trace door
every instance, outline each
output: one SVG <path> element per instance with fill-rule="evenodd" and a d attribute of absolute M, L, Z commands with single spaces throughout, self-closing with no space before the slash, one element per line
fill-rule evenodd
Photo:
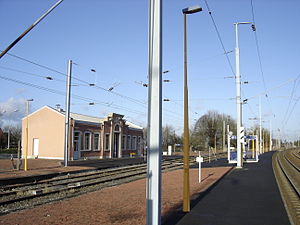
<path fill-rule="evenodd" d="M 37 158 L 39 154 L 39 139 L 35 138 L 33 140 L 33 154 L 35 158 Z"/>
<path fill-rule="evenodd" d="M 119 158 L 119 133 L 115 133 L 114 136 L 114 152 L 113 157 L 115 158 Z"/>
<path fill-rule="evenodd" d="M 80 157 L 80 132 L 74 132 L 74 140 L 73 144 L 74 148 L 73 156 L 73 160 L 78 160 Z"/>

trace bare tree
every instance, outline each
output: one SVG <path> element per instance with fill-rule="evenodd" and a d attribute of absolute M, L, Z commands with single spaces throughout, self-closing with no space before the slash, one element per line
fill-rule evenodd
<path fill-rule="evenodd" d="M 229 124 L 231 131 L 235 132 L 236 128 L 236 122 L 229 115 L 221 114 L 216 111 L 208 111 L 205 115 L 201 116 L 197 121 L 191 133 L 191 145 L 195 148 L 199 150 L 203 150 L 208 148 L 209 147 L 215 147 L 215 143 L 218 148 L 222 147 L 223 133 L 223 121 L 225 121 L 225 124 Z"/>
<path fill-rule="evenodd" d="M 162 129 L 162 145 L 164 150 L 166 150 L 168 147 L 168 145 L 172 145 L 181 143 L 181 137 L 177 135 L 175 130 L 173 126 L 169 125 L 164 125 Z"/>

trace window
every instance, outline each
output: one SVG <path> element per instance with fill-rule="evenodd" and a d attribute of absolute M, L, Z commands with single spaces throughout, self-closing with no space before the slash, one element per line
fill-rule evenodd
<path fill-rule="evenodd" d="M 110 134 L 106 134 L 105 137 L 105 150 L 109 150 L 110 138 Z"/>
<path fill-rule="evenodd" d="M 141 148 L 141 136 L 138 136 L 137 147 L 139 151 Z"/>
<path fill-rule="evenodd" d="M 116 125 L 115 128 L 115 132 L 119 132 L 120 130 L 120 129 L 119 125 Z"/>
<path fill-rule="evenodd" d="M 84 135 L 84 150 L 91 150 L 91 132 L 85 132 Z"/>
<path fill-rule="evenodd" d="M 132 145 L 131 149 L 134 150 L 136 150 L 136 136 L 133 136 L 132 139 Z"/>
<path fill-rule="evenodd" d="M 124 150 L 126 146 L 126 135 L 123 135 L 122 138 L 121 145 L 121 149 Z"/>
<path fill-rule="evenodd" d="M 127 137 L 126 144 L 127 142 L 126 147 L 127 150 L 131 149 L 131 137 L 129 134 Z"/>
<path fill-rule="evenodd" d="M 95 133 L 94 136 L 94 150 L 96 151 L 100 150 L 100 134 L 99 133 Z"/>

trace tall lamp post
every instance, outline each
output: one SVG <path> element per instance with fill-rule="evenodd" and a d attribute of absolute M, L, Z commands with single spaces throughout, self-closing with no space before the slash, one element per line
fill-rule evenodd
<path fill-rule="evenodd" d="M 192 6 L 194 7 L 184 8 L 182 11 L 184 18 L 184 130 L 183 151 L 184 152 L 183 159 L 183 164 L 184 162 L 183 168 L 184 172 L 183 195 L 183 212 L 189 212 L 190 210 L 190 199 L 189 194 L 190 196 L 189 183 L 189 154 L 190 146 L 189 135 L 189 131 L 188 104 L 188 95 L 187 74 L 187 28 L 186 15 L 189 14 L 193 14 L 202 11 L 202 8 L 198 6 Z"/>
<path fill-rule="evenodd" d="M 237 167 L 239 168 L 243 167 L 242 157 L 241 138 L 242 116 L 242 111 L 241 92 L 241 84 L 240 65 L 240 52 L 239 48 L 238 31 L 238 25 L 243 24 L 252 24 L 252 28 L 254 32 L 255 31 L 255 27 L 253 23 L 251 22 L 236 22 L 238 23 L 234 23 L 235 27 L 236 45 L 235 51 L 236 65 L 236 76 L 235 74 L 236 82 L 236 96 L 237 116 Z"/>
<path fill-rule="evenodd" d="M 34 100 L 32 99 L 27 99 L 26 102 L 26 145 L 25 152 L 24 167 L 24 171 L 27 171 L 28 167 L 27 163 L 28 149 L 28 141 L 29 143 L 28 136 L 28 118 L 29 106 L 29 102 Z"/>

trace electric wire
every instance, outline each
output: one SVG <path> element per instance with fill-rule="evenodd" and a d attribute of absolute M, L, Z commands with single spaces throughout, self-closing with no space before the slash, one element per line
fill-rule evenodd
<path fill-rule="evenodd" d="M 300 98 L 300 97 L 298 97 L 295 102 L 291 110 L 289 115 L 286 120 L 286 123 L 284 124 L 285 126 L 288 122 L 297 104 Z"/>
<path fill-rule="evenodd" d="M 121 98 L 127 99 L 127 100 L 135 103 L 145 108 L 147 108 L 147 103 L 145 103 L 140 100 L 138 100 L 128 96 L 120 94 L 120 93 L 114 91 L 110 91 L 107 89 L 98 85 L 95 85 L 91 86 L 90 83 L 81 79 L 80 79 L 73 75 L 72 78 L 73 79 L 75 80 L 83 83 L 94 88 L 102 90 L 106 92 L 108 92 L 120 97 Z M 54 72 L 67 77 L 67 74 L 64 73 L 57 70 L 41 64 L 24 58 L 10 53 L 6 53 L 10 56 L 18 59 L 29 63 L 37 66 L 41 68 L 46 69 L 50 71 Z M 174 112 L 170 110 L 164 109 L 164 111 L 167 111 L 174 114 L 172 115 L 177 117 L 177 113 Z M 78 65 L 77 62 L 76 65 Z"/>
<path fill-rule="evenodd" d="M 296 100 L 291 110 L 287 116 L 287 114 L 292 100 L 294 96 L 294 93 L 297 88 L 298 84 L 299 86 L 299 80 L 297 84 L 297 79 L 299 79 L 300 75 L 299 75 L 294 82 L 294 84 L 292 92 L 290 96 L 288 107 L 288 108 L 285 115 L 283 122 L 283 127 L 285 127 L 285 126 L 288 122 L 299 100 L 299 96 Z"/>
<path fill-rule="evenodd" d="M 102 102 L 97 100 L 81 96 L 74 94 L 72 94 L 72 98 L 73 97 L 80 100 L 88 102 L 88 103 L 93 102 L 96 104 L 100 104 L 111 108 L 117 108 L 125 110 L 129 112 L 135 113 L 138 114 L 145 113 L 143 112 L 129 109 L 125 107 L 117 105 L 113 103 Z M 55 94 L 61 95 L 65 96 L 66 94 L 65 92 L 53 89 L 30 83 L 6 77 L 0 75 L 0 79 L 10 81 L 16 83 L 21 84 L 45 91 Z"/>
<path fill-rule="evenodd" d="M 265 92 L 266 92 L 265 97 L 266 97 L 269 104 L 270 109 L 272 114 L 273 114 L 271 103 L 266 90 L 267 90 L 265 79 L 262 63 L 261 54 L 258 42 L 258 36 L 257 38 L 256 28 L 253 33 L 254 33 L 256 47 L 258 59 L 259 61 L 260 72 L 262 79 Z M 251 0 L 251 6 L 252 20 L 255 25 L 256 25 L 255 17 L 254 12 L 253 0 Z"/>
<path fill-rule="evenodd" d="M 296 84 L 296 80 L 294 80 L 294 83 L 292 91 L 289 99 L 288 106 L 286 110 L 285 114 L 283 118 L 284 118 L 282 123 L 283 123 L 284 126 L 285 121 L 287 118 L 288 113 L 290 108 L 291 102 L 294 95 Z"/>
<path fill-rule="evenodd" d="M 45 76 L 33 73 L 28 72 L 21 70 L 15 69 L 8 67 L 0 66 L 0 68 L 5 70 L 12 71 L 25 74 L 33 76 L 38 77 L 44 78 L 49 80 L 53 80 L 61 82 L 65 82 L 65 80 L 62 80 L 54 78 L 50 76 Z"/>
<path fill-rule="evenodd" d="M 256 95 L 249 97 L 248 100 L 252 99 L 257 98 L 260 96 L 264 96 L 265 94 L 278 89 L 296 80 L 300 78 L 300 76 L 299 74 L 296 78 L 292 78 L 281 84 L 272 88 L 267 89 L 265 93 L 264 91 L 259 93 Z"/>
<path fill-rule="evenodd" d="M 227 60 L 228 64 L 229 65 L 233 75 L 235 75 L 235 73 L 233 69 L 233 67 L 230 60 L 228 56 L 228 51 L 226 51 L 225 46 L 223 42 L 219 31 L 213 16 L 209 6 L 207 0 L 205 0 L 205 3 L 209 14 L 213 24 L 219 40 L 225 55 Z"/>
<path fill-rule="evenodd" d="M 211 11 L 207 0 L 204 0 L 210 17 L 214 26 L 216 32 L 220 43 L 221 45 L 227 60 L 227 61 L 232 73 L 234 76 L 235 77 L 236 75 L 231 62 L 229 58 L 223 41 L 220 34 L 219 30 L 217 26 L 214 18 L 212 14 L 212 11 Z M 248 106 L 250 110 L 250 112 L 254 115 L 255 115 L 250 105 L 248 103 Z M 242 90 L 242 95 L 244 95 L 245 96 L 243 92 Z"/>
<path fill-rule="evenodd" d="M 6 53 L 10 56 L 17 58 L 21 60 L 32 64 L 42 68 L 46 69 L 50 71 L 55 72 L 64 76 L 66 76 L 68 75 L 55 69 L 53 69 L 47 66 L 45 66 L 41 64 L 35 62 L 31 60 L 26 59 L 22 57 L 10 53 Z M 104 91 L 109 92 L 113 94 L 123 98 L 141 105 L 141 104 L 144 105 L 144 103 L 139 100 L 126 96 L 114 91 L 110 91 L 107 89 L 103 87 L 96 85 L 95 85 L 91 87 L 97 88 Z M 76 76 L 72 76 L 72 79 L 76 80 L 85 84 L 90 85 L 90 83 L 81 79 L 77 78 Z"/>

